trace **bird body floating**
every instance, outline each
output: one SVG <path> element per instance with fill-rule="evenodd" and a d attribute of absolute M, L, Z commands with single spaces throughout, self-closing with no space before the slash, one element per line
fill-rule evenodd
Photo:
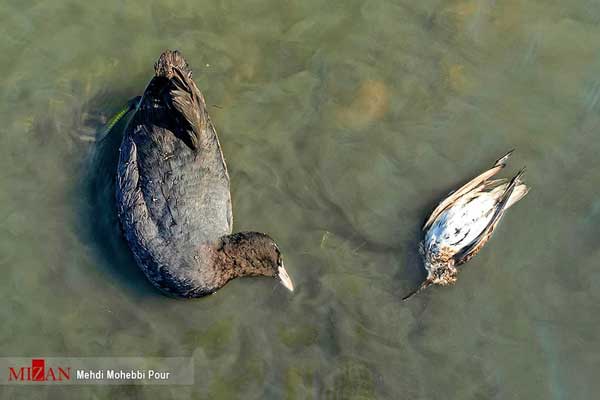
<path fill-rule="evenodd" d="M 446 286 L 456 283 L 458 266 L 467 262 L 479 252 L 488 241 L 504 215 L 505 211 L 525 196 L 529 189 L 521 180 L 524 170 L 519 171 L 510 181 L 506 179 L 490 179 L 504 168 L 512 150 L 502 157 L 489 169 L 443 199 L 428 218 L 423 227 L 424 238 L 420 244 L 420 250 L 427 273 L 427 277 L 420 286 L 402 299 L 405 300 L 432 284 Z"/>

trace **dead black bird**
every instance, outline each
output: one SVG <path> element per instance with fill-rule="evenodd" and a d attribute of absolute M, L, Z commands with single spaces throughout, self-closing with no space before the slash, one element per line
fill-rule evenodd
<path fill-rule="evenodd" d="M 293 290 L 293 284 L 284 267 L 280 251 L 273 239 L 266 234 L 255 232 L 232 233 L 232 213 L 229 176 L 216 132 L 207 112 L 205 100 L 192 78 L 192 70 L 179 52 L 166 50 L 154 65 L 155 74 L 139 101 L 130 102 L 129 110 L 136 110 L 127 126 L 120 150 L 116 192 L 118 213 L 125 236 L 139 266 L 154 285 L 167 294 L 176 297 L 198 297 L 213 293 L 232 279 L 243 276 L 268 276 L 276 278 L 289 290 Z"/>
<path fill-rule="evenodd" d="M 507 209 L 524 197 L 529 189 L 521 180 L 524 169 L 510 180 L 504 179 L 489 180 L 504 168 L 512 150 L 496 162 L 493 167 L 476 177 L 441 201 L 429 217 L 423 227 L 424 238 L 420 245 L 420 251 L 428 277 L 419 287 L 403 298 L 405 300 L 432 284 L 445 286 L 455 283 L 459 265 L 464 264 L 477 254 L 490 238 Z"/>

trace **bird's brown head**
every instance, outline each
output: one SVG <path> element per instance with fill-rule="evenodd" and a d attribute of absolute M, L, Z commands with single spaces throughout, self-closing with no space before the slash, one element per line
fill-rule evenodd
<path fill-rule="evenodd" d="M 179 69 L 179 70 L 189 78 L 193 77 L 192 76 L 192 72 L 189 66 L 186 61 L 178 50 L 165 50 L 160 56 L 154 65 L 155 73 L 156 77 L 164 77 L 170 79 L 173 77 L 175 68 Z"/>
<path fill-rule="evenodd" d="M 221 251 L 226 255 L 229 265 L 233 267 L 235 271 L 235 276 L 269 276 L 275 278 L 290 291 L 294 291 L 294 285 L 284 266 L 282 256 L 279 248 L 273 239 L 269 236 L 265 234 L 256 232 L 240 232 L 222 238 Z"/>
<path fill-rule="evenodd" d="M 421 285 L 405 296 L 402 300 L 406 300 L 433 284 L 444 286 L 450 285 L 455 283 L 457 279 L 456 276 L 458 271 L 452 262 L 438 263 L 431 263 L 426 261 L 425 267 L 428 272 L 428 276 L 421 284 Z"/>
<path fill-rule="evenodd" d="M 437 264 L 430 264 L 426 265 L 426 270 L 428 271 L 428 275 L 427 280 L 434 284 L 445 286 L 450 285 L 455 283 L 457 279 L 456 276 L 458 271 L 455 266 L 451 263 L 441 263 Z"/>

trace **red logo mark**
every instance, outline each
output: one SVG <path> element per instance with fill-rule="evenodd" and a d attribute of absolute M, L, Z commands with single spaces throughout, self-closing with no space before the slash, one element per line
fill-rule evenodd
<path fill-rule="evenodd" d="M 71 379 L 71 367 L 64 368 L 62 367 L 46 367 L 45 359 L 32 359 L 30 367 L 23 367 L 17 368 L 9 367 L 9 381 L 35 381 L 39 382 L 54 381 L 62 381 Z"/>

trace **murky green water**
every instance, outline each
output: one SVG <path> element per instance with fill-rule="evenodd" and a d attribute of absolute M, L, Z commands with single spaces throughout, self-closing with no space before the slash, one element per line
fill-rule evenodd
<path fill-rule="evenodd" d="M 140 2 L 108 0 L 97 2 L 38 2 L 4 0 L 0 6 L 0 291 L 2 295 L 0 349 L 1 356 L 193 356 L 196 369 L 195 387 L 1 387 L 2 398 L 59 398 L 338 399 L 592 399 L 600 388 L 596 375 L 600 367 L 600 283 L 598 238 L 600 234 L 600 4 L 596 1 L 302 1 Z M 298 291 L 292 295 L 269 279 L 238 279 L 210 298 L 179 302 L 159 295 L 137 269 L 117 229 L 112 191 L 119 134 L 99 143 L 95 140 L 104 121 L 132 96 L 139 94 L 152 74 L 152 64 L 164 48 L 179 48 L 192 66 L 219 133 L 232 178 L 235 228 L 265 231 L 277 238 Z M 526 164 L 530 195 L 509 212 L 489 245 L 463 269 L 456 287 L 431 289 L 406 304 L 399 299 L 423 277 L 416 248 L 421 222 L 439 198 L 513 147 L 517 149 L 509 173 Z"/>

